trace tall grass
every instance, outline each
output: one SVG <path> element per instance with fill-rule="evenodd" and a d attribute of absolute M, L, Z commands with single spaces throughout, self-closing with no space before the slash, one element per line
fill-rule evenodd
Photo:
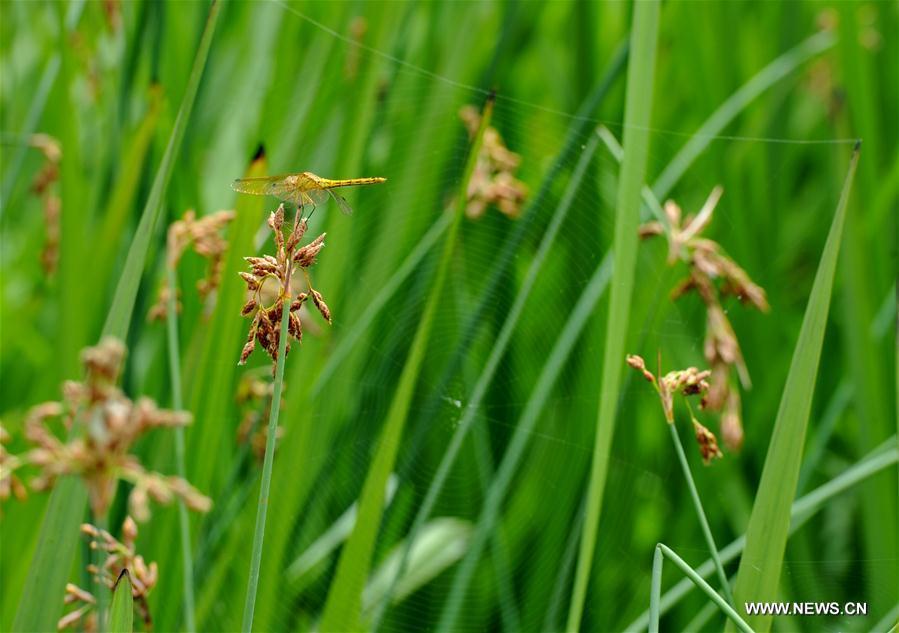
<path fill-rule="evenodd" d="M 485 133 L 491 121 L 495 98 L 491 93 L 484 106 L 478 129 L 472 141 L 456 202 L 452 210 L 453 221 L 449 228 L 433 283 L 394 397 L 387 415 L 382 436 L 361 497 L 358 520 L 341 558 L 322 618 L 321 627 L 323 631 L 341 631 L 357 629 L 361 624 L 361 595 L 369 569 L 374 542 L 380 521 L 386 484 L 393 467 L 413 396 L 413 391 L 430 337 L 432 323 L 441 300 L 461 221 L 467 205 L 469 183 L 478 160 Z"/>
<path fill-rule="evenodd" d="M 748 528 L 746 548 L 741 558 L 735 593 L 737 604 L 749 601 L 773 601 L 777 600 L 779 580 L 790 522 L 788 511 L 796 490 L 802 453 L 822 349 L 836 266 L 849 198 L 860 154 L 858 146 L 854 151 L 811 292 L 783 394 Z M 765 631 L 770 629 L 772 616 L 747 615 L 749 624 L 756 630 Z"/>
<path fill-rule="evenodd" d="M 17 612 L 14 629 L 25 631 L 49 630 L 54 627 L 62 606 L 54 597 L 62 595 L 78 539 L 78 524 L 82 517 L 87 499 L 86 490 L 76 479 L 67 476 L 53 491 L 48 509 L 42 524 L 34 563 L 30 566 L 24 594 Z M 219 11 L 219 3 L 213 2 L 193 66 L 190 79 L 162 161 L 148 198 L 123 268 L 103 330 L 103 335 L 126 339 L 152 233 L 162 213 L 162 202 L 191 112 L 211 44 Z M 77 236 L 77 228 L 70 227 L 69 231 Z M 73 137 L 72 144 L 77 146 L 78 142 Z"/>
<path fill-rule="evenodd" d="M 777 618 L 774 629 L 862 631 L 895 615 L 895 524 L 896 472 L 896 349 L 891 345 L 896 293 L 893 255 L 899 175 L 895 155 L 899 22 L 890 4 L 662 3 L 655 54 L 637 40 L 636 18 L 653 10 L 644 3 L 323 3 L 282 0 L 271 3 L 222 2 L 201 79 L 192 63 L 208 43 L 208 3 L 2 3 L 0 25 L 0 412 L 11 455 L 29 450 L 24 428 L 30 406 L 58 396 L 62 379 L 76 377 L 79 350 L 106 331 L 126 338 L 130 350 L 123 390 L 177 404 L 177 384 L 195 423 L 184 431 L 184 473 L 215 505 L 184 532 L 178 507 L 155 507 L 135 546 L 160 568 L 149 602 L 156 631 L 201 630 L 238 630 L 242 624 L 264 459 L 235 438 L 245 415 L 268 416 L 235 397 L 246 372 L 266 372 L 262 358 L 236 367 L 244 337 L 242 256 L 270 249 L 260 228 L 274 199 L 235 197 L 227 185 L 234 177 L 307 170 L 329 177 L 387 176 L 382 188 L 349 193 L 356 212 L 348 219 L 326 204 L 314 218 L 329 234 L 314 275 L 334 314 L 333 327 L 308 330 L 284 371 L 281 438 L 275 454 L 253 619 L 255 630 L 304 630 L 355 626 L 393 630 L 571 630 L 570 608 L 581 630 L 647 630 L 654 546 L 662 542 L 714 587 L 715 569 L 655 403 L 622 370 L 623 351 L 662 352 L 677 366 L 702 365 L 705 318 L 691 298 L 667 298 L 683 269 L 667 266 L 662 242 L 636 245 L 634 227 L 672 197 L 690 214 L 716 184 L 725 191 L 708 232 L 767 292 L 772 314 L 760 317 L 725 303 L 754 383 L 743 395 L 744 447 L 705 469 L 688 441 L 683 448 L 726 572 L 733 575 L 749 535 L 747 558 L 758 555 L 758 477 L 797 479 L 770 510 L 771 525 L 784 532 L 778 600 L 868 600 L 869 618 Z M 76 480 L 62 479 L 52 493 L 5 500 L 0 521 L 0 629 L 53 630 L 66 581 L 88 586 L 77 526 L 85 517 L 85 492 Z M 840 139 L 866 138 L 836 260 L 832 310 L 814 310 L 825 330 L 804 443 L 787 466 L 766 464 L 777 414 L 851 148 Z M 191 252 L 182 258 L 177 338 L 144 318 L 163 278 L 164 224 L 191 207 L 200 215 L 235 208 L 219 291 L 207 302 L 194 289 L 205 264 Z M 491 205 L 479 219 L 455 216 L 471 147 L 457 114 L 463 105 L 480 105 L 493 85 L 498 91 L 491 124 L 521 161 L 516 175 L 530 188 L 517 219 Z M 658 587 L 660 629 L 722 630 L 722 612 L 667 560 Z M 47 161 L 28 141 L 31 133 L 48 133 L 62 143 L 61 179 L 50 187 L 62 200 L 59 267 L 49 274 L 39 264 L 53 223 L 31 185 Z M 162 432 L 136 446 L 143 462 L 166 475 L 178 473 L 177 436 Z M 651 92 L 633 86 L 651 56 L 655 63 Z M 107 523 L 119 527 L 127 510 L 122 486 Z M 645 170 L 635 175 L 635 139 L 646 143 Z M 605 126 L 599 152 L 583 164 L 598 124 Z M 407 367 L 427 308 L 428 334 Z M 630 166 L 619 167 L 616 137 L 622 139 Z M 634 121 L 633 100 L 652 117 Z M 451 241 L 443 283 L 436 273 Z M 193 574 L 194 608 L 185 588 Z"/>
<path fill-rule="evenodd" d="M 637 255 L 637 230 L 641 195 L 647 162 L 655 69 L 655 57 L 660 7 L 658 2 L 642 2 L 635 5 L 631 41 L 631 58 L 629 63 L 624 122 L 624 152 L 616 202 L 613 274 L 616 282 L 612 288 L 603 356 L 603 372 L 599 395 L 599 407 L 589 483 L 586 493 L 586 509 L 575 581 L 569 610 L 567 630 L 576 630 L 580 628 L 595 547 L 605 488 L 618 403 L 618 397 Z"/>

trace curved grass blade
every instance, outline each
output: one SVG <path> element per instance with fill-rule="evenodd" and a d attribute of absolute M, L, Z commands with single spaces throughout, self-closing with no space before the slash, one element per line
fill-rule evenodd
<path fill-rule="evenodd" d="M 374 573 L 363 594 L 363 613 L 368 612 L 383 600 L 388 589 L 393 589 L 392 602 L 397 604 L 426 584 L 461 559 L 467 549 L 471 532 L 471 523 L 452 517 L 438 517 L 426 524 L 414 545 L 404 574 L 399 578 L 400 565 L 406 546 L 405 542 L 399 543 Z"/>
<path fill-rule="evenodd" d="M 113 589 L 112 602 L 109 617 L 109 631 L 112 633 L 131 633 L 133 630 L 133 598 L 129 572 L 127 568 L 122 570 Z"/>
<path fill-rule="evenodd" d="M 798 530 L 830 501 L 862 481 L 894 465 L 899 463 L 899 449 L 895 448 L 896 442 L 895 436 L 866 456 L 856 464 L 830 481 L 820 486 L 794 502 L 790 510 L 790 535 Z M 693 590 L 695 586 L 686 578 L 661 595 L 660 606 L 660 614 L 664 614 L 672 608 L 685 596 Z M 719 551 L 722 563 L 726 564 L 736 559 L 742 552 L 745 546 L 746 538 L 745 534 L 730 543 Z M 649 622 L 649 614 L 648 609 L 622 630 L 633 632 L 646 630 Z M 704 578 L 712 575 L 715 571 L 714 562 L 709 558 L 696 568 L 697 573 Z"/>
<path fill-rule="evenodd" d="M 59 597 L 63 595 L 64 588 L 78 542 L 78 528 L 87 499 L 86 488 L 76 479 L 68 477 L 60 480 L 53 490 L 41 528 L 38 543 L 13 626 L 13 631 L 32 631 L 53 630 L 63 605 Z M 130 249 L 103 331 L 104 336 L 114 336 L 124 340 L 127 336 L 132 313 L 151 238 L 162 211 L 162 203 L 195 98 L 200 79 L 206 62 L 219 10 L 219 2 L 213 2 L 194 62 L 191 74 L 171 136 Z"/>
<path fill-rule="evenodd" d="M 747 532 L 746 549 L 741 560 L 734 594 L 738 604 L 747 601 L 775 601 L 789 527 L 789 509 L 796 491 L 807 426 L 822 348 L 837 260 L 849 196 L 859 157 L 859 145 L 856 145 L 811 292 L 778 412 Z M 770 629 L 772 619 L 770 615 L 748 616 L 749 625 L 763 633 Z"/>
<path fill-rule="evenodd" d="M 744 633 L 753 633 L 753 631 L 726 600 L 716 592 L 705 580 L 671 549 L 661 543 L 656 546 L 653 563 L 649 629 L 650 633 L 659 633 L 659 600 L 661 592 L 661 581 L 663 561 L 665 557 L 671 561 L 687 576 L 690 581 L 704 592 L 712 601 L 729 619 L 731 624 L 733 624 Z"/>
<path fill-rule="evenodd" d="M 490 121 L 494 100 L 491 94 L 485 106 L 479 128 L 472 144 L 462 180 L 454 215 L 430 292 L 389 410 L 377 451 L 360 498 L 359 516 L 355 529 L 342 553 L 334 580 L 324 610 L 320 631 L 346 631 L 360 629 L 362 592 L 367 578 L 383 507 L 383 498 L 386 484 L 394 465 L 418 375 L 425 353 L 434 316 L 441 300 L 467 198 L 468 185 L 478 157 L 484 134 Z"/>
<path fill-rule="evenodd" d="M 584 525 L 572 598 L 566 630 L 577 631 L 580 627 L 595 546 L 614 427 L 635 271 L 641 190 L 644 183 L 649 143 L 649 134 L 660 2 L 647 1 L 635 4 L 631 44 L 632 55 L 628 71 L 625 111 L 624 156 L 618 190 L 614 239 L 614 272 L 616 283 L 612 286 L 605 344 L 602 382 L 600 388 L 600 401 Z"/>

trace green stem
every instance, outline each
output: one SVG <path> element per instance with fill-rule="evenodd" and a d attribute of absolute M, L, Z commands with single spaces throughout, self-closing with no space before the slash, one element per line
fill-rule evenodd
<path fill-rule="evenodd" d="M 650 618 L 649 629 L 650 633 L 659 633 L 659 622 L 661 587 L 661 580 L 663 561 L 663 555 L 673 562 L 681 571 L 719 607 L 726 616 L 732 620 L 739 629 L 745 633 L 754 633 L 750 627 L 721 595 L 716 592 L 703 578 L 672 550 L 660 542 L 656 547 L 654 556 L 650 602 Z"/>
<path fill-rule="evenodd" d="M 252 555 L 242 627 L 243 633 L 249 633 L 252 629 L 253 620 L 263 545 L 264 534 L 269 497 L 273 461 L 283 384 L 290 305 L 290 297 L 288 292 L 283 302 L 281 318 L 281 326 L 273 394 L 271 406 L 262 477 L 254 534 Z"/>
<path fill-rule="evenodd" d="M 663 556 L 661 548 L 657 546 L 654 551 L 651 581 L 651 585 L 649 615 L 649 633 L 658 633 L 659 629 L 660 610 L 659 605 L 661 594 L 661 584 L 663 561 Z"/>
<path fill-rule="evenodd" d="M 899 451 L 896 447 L 896 436 L 893 436 L 878 448 L 871 452 L 855 465 L 835 478 L 795 501 L 791 507 L 790 516 L 791 520 L 790 533 L 794 533 L 831 500 L 875 474 L 899 462 Z M 661 598 L 660 610 L 663 614 L 673 608 L 694 586 L 687 580 L 683 580 L 667 591 Z M 720 553 L 723 562 L 727 563 L 738 559 L 745 546 L 745 533 L 723 548 Z M 630 632 L 643 630 L 649 623 L 648 609 L 622 630 Z M 697 567 L 697 572 L 703 576 L 710 576 L 714 569 L 713 561 L 710 558 Z"/>
<path fill-rule="evenodd" d="M 733 598 L 730 588 L 706 515 L 680 439 L 674 424 L 668 424 L 674 446 L 693 501 L 694 507 L 718 574 L 724 596 L 730 604 L 734 604 Z"/>
<path fill-rule="evenodd" d="M 172 405 L 175 410 L 183 410 L 182 383 L 180 369 L 180 358 L 177 301 L 177 276 L 174 266 L 167 265 L 167 283 L 169 290 L 166 319 L 167 323 L 167 339 L 169 366 L 172 394 Z M 184 622 L 187 633 L 191 633 L 196 630 L 195 621 L 194 574 L 188 510 L 183 500 L 179 500 L 179 522 L 182 556 L 184 615 Z M 186 480 L 184 427 L 175 427 L 175 451 L 177 476 Z"/>
<path fill-rule="evenodd" d="M 109 603 L 108 596 L 108 590 L 102 575 L 105 570 L 104 566 L 105 560 L 104 554 L 101 548 L 92 549 L 91 557 L 91 561 L 97 570 L 97 574 L 94 580 L 94 593 L 96 597 L 97 613 L 97 632 L 104 633 L 107 629 L 107 608 Z M 108 532 L 108 513 L 101 516 L 94 516 L 93 520 L 95 527 L 102 531 Z"/>
<path fill-rule="evenodd" d="M 637 239 L 641 192 L 645 177 L 648 154 L 656 51 L 660 6 L 658 0 L 635 3 L 630 49 L 632 53 L 628 69 L 625 110 L 624 154 L 618 185 L 613 246 L 613 266 L 615 282 L 612 286 L 606 326 L 602 373 L 595 433 L 586 498 L 585 518 L 566 629 L 573 632 L 580 629 L 596 545 L 614 431 L 636 265 Z"/>

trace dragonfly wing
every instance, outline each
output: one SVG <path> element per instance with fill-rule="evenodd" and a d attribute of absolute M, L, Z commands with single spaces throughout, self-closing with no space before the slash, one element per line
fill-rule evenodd
<path fill-rule="evenodd" d="M 235 180 L 232 184 L 232 189 L 238 192 L 254 195 L 270 195 L 289 202 L 295 202 L 296 194 L 296 188 L 288 185 L 286 176 L 270 176 L 272 177 L 249 178 Z"/>
<path fill-rule="evenodd" d="M 314 206 L 322 206 L 328 201 L 328 194 L 326 190 L 318 188 L 313 188 L 305 191 L 306 195 Z"/>
<path fill-rule="evenodd" d="M 340 195 L 329 189 L 327 191 L 337 204 L 341 211 L 346 215 L 352 215 L 352 209 L 348 202 Z"/>

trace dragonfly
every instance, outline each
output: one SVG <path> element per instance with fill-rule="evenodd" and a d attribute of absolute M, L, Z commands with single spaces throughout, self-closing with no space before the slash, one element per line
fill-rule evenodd
<path fill-rule="evenodd" d="M 232 189 L 241 193 L 256 195 L 268 195 L 276 197 L 285 202 L 291 203 L 299 207 L 323 205 L 329 197 L 333 199 L 344 214 L 348 215 L 352 214 L 352 208 L 342 196 L 336 193 L 334 189 L 342 187 L 376 184 L 386 182 L 386 177 L 370 177 L 346 179 L 332 179 L 324 178 L 310 172 L 263 177 L 238 179 L 231 184 Z"/>

